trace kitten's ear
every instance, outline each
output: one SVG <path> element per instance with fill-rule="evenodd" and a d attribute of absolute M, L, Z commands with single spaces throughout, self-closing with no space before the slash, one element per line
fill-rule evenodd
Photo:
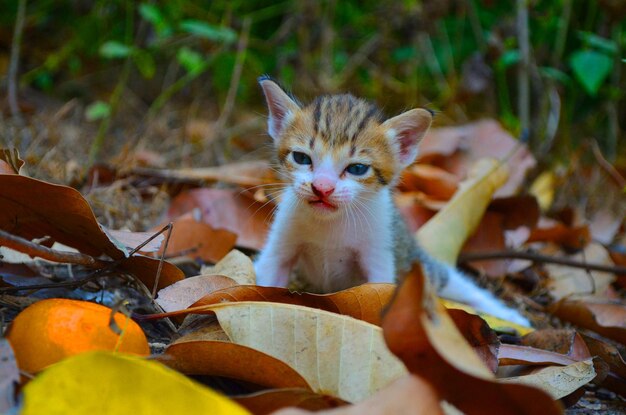
<path fill-rule="evenodd" d="M 388 139 L 395 143 L 398 153 L 398 159 L 402 168 L 409 166 L 414 161 L 417 156 L 419 143 L 430 127 L 432 120 L 432 115 L 429 111 L 422 109 L 413 109 L 387 120 L 382 125 L 387 128 L 387 135 Z"/>
<path fill-rule="evenodd" d="M 268 134 L 277 142 L 285 126 L 292 114 L 300 108 L 298 104 L 273 81 L 262 77 L 259 81 L 264 93 L 269 111 L 268 126 Z"/>

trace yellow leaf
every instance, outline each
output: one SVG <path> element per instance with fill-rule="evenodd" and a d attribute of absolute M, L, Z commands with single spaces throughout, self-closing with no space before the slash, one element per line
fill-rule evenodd
<path fill-rule="evenodd" d="M 315 392 L 335 396 L 350 402 L 362 400 L 406 373 L 405 365 L 386 348 L 380 327 L 346 316 L 306 307 L 277 303 L 237 302 L 216 304 L 210 307 L 216 314 L 220 324 L 232 342 L 256 349 L 285 362 L 302 375 Z"/>
<path fill-rule="evenodd" d="M 556 178 L 553 172 L 549 171 L 545 171 L 536 178 L 529 189 L 530 194 L 536 197 L 537 200 L 542 211 L 546 211 L 549 210 L 553 202 L 554 198 L 556 182 Z"/>
<path fill-rule="evenodd" d="M 475 230 L 483 216 L 492 196 L 498 188 L 506 182 L 508 176 L 507 167 L 495 159 L 481 159 L 474 166 L 467 179 L 459 184 L 459 189 L 446 206 L 417 231 L 416 237 L 423 249 L 433 257 L 449 264 L 455 264 L 459 253 L 465 241 Z"/>
<path fill-rule="evenodd" d="M 94 352 L 79 355 L 62 361 L 46 369 L 24 388 L 24 405 L 20 415 L 67 415 L 112 415 L 121 414 L 144 415 L 199 414 L 226 415 L 245 415 L 250 413 L 227 398 L 158 363 L 127 355 L 104 352 Z"/>
<path fill-rule="evenodd" d="M 502 331 L 512 328 L 522 335 L 524 335 L 534 331 L 534 329 L 529 327 L 523 326 L 498 318 L 477 310 L 468 305 L 449 300 L 439 298 L 439 300 L 447 309 L 460 309 L 472 314 L 480 316 L 493 330 Z"/>

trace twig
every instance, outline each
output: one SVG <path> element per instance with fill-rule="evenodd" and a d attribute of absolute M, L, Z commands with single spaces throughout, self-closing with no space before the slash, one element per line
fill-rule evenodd
<path fill-rule="evenodd" d="M 243 24 L 237 47 L 237 51 L 236 60 L 227 95 L 223 108 L 215 125 L 215 130 L 218 137 L 213 146 L 216 162 L 220 165 L 225 162 L 224 155 L 225 146 L 223 142 L 226 136 L 223 134 L 223 130 L 228 121 L 233 111 L 236 97 L 241 77 L 244 62 L 245 62 L 247 48 L 251 23 L 251 18 L 247 17 L 243 19 Z"/>
<path fill-rule="evenodd" d="M 20 48 L 21 46 L 26 6 L 27 0 L 19 0 L 11 47 L 10 59 L 7 77 L 8 83 L 8 102 L 12 116 L 19 122 L 21 121 L 21 115 L 18 103 L 17 93 L 18 89 L 18 82 L 17 77 L 19 65 Z"/>
<path fill-rule="evenodd" d="M 530 48 L 529 37 L 527 0 L 517 0 L 517 24 L 518 40 L 521 60 L 518 69 L 518 115 L 520 120 L 521 130 L 524 131 L 529 129 L 530 110 L 529 103 L 530 96 L 529 81 L 530 55 Z"/>
<path fill-rule="evenodd" d="M 94 268 L 106 266 L 109 262 L 103 261 L 82 253 L 68 252 L 58 251 L 30 241 L 26 239 L 11 234 L 0 229 L 0 246 L 4 246 L 26 254 L 32 257 L 38 257 L 55 262 L 68 263 L 78 265 L 82 265 L 90 268 Z"/>
<path fill-rule="evenodd" d="M 469 253 L 463 253 L 459 255 L 458 262 L 463 263 L 481 260 L 506 259 L 523 259 L 543 263 L 550 263 L 596 271 L 607 272 L 617 274 L 626 274 L 626 266 L 594 264 L 588 263 L 562 258 L 558 258 L 534 253 L 506 250 L 502 251 L 485 252 Z"/>
<path fill-rule="evenodd" d="M 88 274 L 86 277 L 79 280 L 67 281 L 55 283 L 41 284 L 19 287 L 0 287 L 0 294 L 8 292 L 12 292 L 44 289 L 48 288 L 69 287 L 79 286 L 85 283 L 96 279 L 106 275 L 111 271 L 130 258 L 167 229 L 169 225 L 167 225 L 129 252 L 128 256 L 126 256 L 120 259 L 107 263 L 105 267 L 96 270 Z"/>
<path fill-rule="evenodd" d="M 152 294 L 152 300 L 155 299 L 158 286 L 160 279 L 163 264 L 164 260 L 165 254 L 167 250 L 173 227 L 173 223 L 171 222 L 162 229 L 167 229 L 167 234 L 164 245 L 163 252 L 160 258 L 159 264 L 157 269 L 157 273 L 151 294 Z"/>
<path fill-rule="evenodd" d="M 597 140 L 591 138 L 590 142 L 591 142 L 592 151 L 598 163 L 609 175 L 621 189 L 626 188 L 626 179 L 623 177 L 621 175 L 613 165 L 605 159 L 598 145 Z"/>

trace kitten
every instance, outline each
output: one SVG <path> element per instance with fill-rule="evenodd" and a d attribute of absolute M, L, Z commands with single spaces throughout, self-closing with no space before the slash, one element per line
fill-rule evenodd
<path fill-rule="evenodd" d="M 394 283 L 397 277 L 408 271 L 414 260 L 422 262 L 441 296 L 470 304 L 478 309 L 520 324 L 529 325 L 528 321 L 516 311 L 505 306 L 489 292 L 475 285 L 455 268 L 435 260 L 418 247 L 414 238 L 407 229 L 393 201 L 392 190 L 397 183 L 402 170 L 414 162 L 418 152 L 418 145 L 431 125 L 432 115 L 425 109 L 413 109 L 386 120 L 374 104 L 348 94 L 317 97 L 310 105 L 302 105 L 288 95 L 272 80 L 263 76 L 259 81 L 265 95 L 269 111 L 268 131 L 273 140 L 281 170 L 288 184 L 281 197 L 266 245 L 255 262 L 258 285 L 286 287 L 294 271 L 313 292 L 334 292 L 366 282 L 379 283 Z"/>

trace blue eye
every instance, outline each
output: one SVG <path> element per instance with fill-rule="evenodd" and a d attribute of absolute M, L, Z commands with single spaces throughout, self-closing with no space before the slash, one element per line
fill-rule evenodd
<path fill-rule="evenodd" d="M 311 165 L 312 161 L 310 157 L 304 153 L 295 151 L 291 154 L 294 160 L 297 164 L 304 165 Z"/>
<path fill-rule="evenodd" d="M 353 175 L 359 176 L 363 175 L 369 170 L 370 166 L 365 164 L 357 163 L 355 164 L 352 164 L 347 167 L 346 170 L 349 173 Z"/>

